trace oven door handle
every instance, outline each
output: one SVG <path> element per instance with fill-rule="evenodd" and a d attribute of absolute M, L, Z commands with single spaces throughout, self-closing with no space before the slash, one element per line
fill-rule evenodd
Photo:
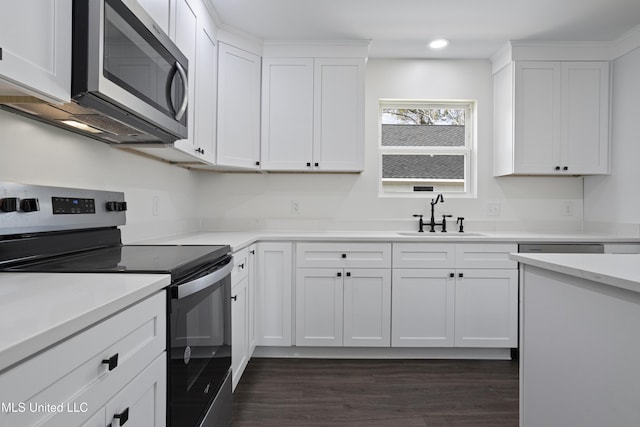
<path fill-rule="evenodd" d="M 213 272 L 207 275 L 186 283 L 177 286 L 177 299 L 180 300 L 214 285 L 231 273 L 233 269 L 233 262 L 230 262 L 220 269 Z"/>

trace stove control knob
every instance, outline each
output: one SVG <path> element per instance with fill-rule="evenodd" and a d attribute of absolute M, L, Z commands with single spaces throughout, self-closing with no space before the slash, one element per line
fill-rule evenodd
<path fill-rule="evenodd" d="M 20 202 L 20 207 L 21 211 L 26 212 L 31 212 L 38 211 L 40 210 L 39 205 L 39 200 L 36 198 L 29 198 L 25 199 L 21 199 Z"/>
<path fill-rule="evenodd" d="M 11 198 L 6 198 L 0 199 L 0 211 L 5 212 L 16 212 L 18 209 L 18 198 L 14 197 L 9 197 Z"/>

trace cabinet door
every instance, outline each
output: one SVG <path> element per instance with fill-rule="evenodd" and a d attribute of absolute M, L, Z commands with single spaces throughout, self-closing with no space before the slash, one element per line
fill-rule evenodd
<path fill-rule="evenodd" d="M 248 357 L 249 359 L 252 355 L 256 346 L 255 319 L 255 304 L 256 280 L 257 244 L 254 244 L 249 247 L 248 266 L 248 313 L 247 317 L 248 327 L 248 334 L 249 350 Z"/>
<path fill-rule="evenodd" d="M 44 2 L 28 1 L 6 3 L 0 16 L 0 94 L 11 95 L 20 95 L 22 91 L 15 91 L 12 87 L 3 83 L 7 82 L 31 94 L 47 100 L 60 103 L 69 101 L 71 80 L 72 0 L 52 0 Z"/>
<path fill-rule="evenodd" d="M 323 171 L 363 171 L 364 165 L 364 59 L 356 58 L 344 58 L 340 59 L 326 58 L 319 58 L 315 60 L 314 83 L 314 168 Z"/>
<path fill-rule="evenodd" d="M 455 347 L 517 347 L 518 303 L 518 270 L 495 270 L 463 269 L 456 272 L 455 296 Z"/>
<path fill-rule="evenodd" d="M 292 309 L 292 248 L 290 242 L 259 242 L 258 247 L 258 252 L 256 280 L 256 344 L 266 346 L 290 346 L 292 342 L 292 327 L 291 323 Z"/>
<path fill-rule="evenodd" d="M 248 277 L 246 274 L 232 289 L 231 295 L 232 301 L 232 384 L 234 390 L 242 374 L 248 362 L 248 326 L 247 322 L 248 308 Z"/>
<path fill-rule="evenodd" d="M 188 58 L 188 100 L 187 119 L 188 135 L 187 139 L 175 141 L 174 145 L 176 148 L 189 154 L 195 155 L 195 139 L 196 83 L 196 69 L 197 65 L 196 50 L 196 43 L 198 34 L 197 22 L 198 22 L 196 5 L 194 0 L 176 0 L 175 13 L 175 42 L 180 51 Z"/>
<path fill-rule="evenodd" d="M 107 421 L 113 426 L 130 425 L 144 427 L 151 427 L 166 426 L 166 352 L 162 354 L 114 397 L 106 406 Z M 126 413 L 129 419 L 123 422 L 115 416 Z"/>
<path fill-rule="evenodd" d="M 343 319 L 344 323 L 343 346 L 386 347 L 390 346 L 391 322 L 391 269 L 347 269 L 344 275 L 344 310 Z"/>
<path fill-rule="evenodd" d="M 562 64 L 562 136 L 563 144 L 561 169 L 564 173 L 573 174 L 603 174 L 608 172 L 609 110 L 609 67 L 608 62 L 567 62 Z"/>
<path fill-rule="evenodd" d="M 216 78 L 217 68 L 217 53 L 215 33 L 215 25 L 206 11 L 198 17 L 196 48 L 195 105 L 195 123 L 193 147 L 197 156 L 210 164 L 215 162 L 215 151 L 217 108 L 217 82 Z"/>
<path fill-rule="evenodd" d="M 454 269 L 393 269 L 392 307 L 392 347 L 451 347 L 454 343 L 454 339 L 455 279 L 451 275 Z"/>
<path fill-rule="evenodd" d="M 263 58 L 262 117 L 261 162 L 264 170 L 312 170 L 313 123 L 313 58 Z"/>
<path fill-rule="evenodd" d="M 516 61 L 515 76 L 515 129 L 514 133 L 515 141 L 515 169 L 517 173 L 528 174 L 550 174 L 559 173 L 561 168 L 561 116 L 561 64 L 556 62 Z"/>
<path fill-rule="evenodd" d="M 296 346 L 342 346 L 343 330 L 343 271 L 339 269 L 298 269 L 296 276 Z"/>
<path fill-rule="evenodd" d="M 219 43 L 218 50 L 218 118 L 217 161 L 218 165 L 253 169 L 257 169 L 259 164 L 260 130 L 260 99 L 261 61 L 259 56 L 223 43 Z"/>

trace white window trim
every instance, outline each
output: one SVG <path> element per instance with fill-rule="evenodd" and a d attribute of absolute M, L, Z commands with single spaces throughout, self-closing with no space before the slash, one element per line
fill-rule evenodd
<path fill-rule="evenodd" d="M 378 198 L 416 198 L 420 199 L 433 198 L 437 192 L 388 193 L 384 191 L 383 182 L 420 182 L 420 179 L 383 179 L 382 162 L 382 155 L 387 154 L 420 154 L 424 153 L 461 155 L 465 153 L 465 168 L 467 172 L 466 187 L 464 192 L 450 192 L 442 191 L 442 193 L 450 198 L 477 198 L 477 101 L 464 99 L 439 99 L 435 100 L 425 99 L 408 100 L 392 99 L 379 99 L 378 122 Z M 469 113 L 465 118 L 465 139 L 469 143 L 463 147 L 394 147 L 382 146 L 382 110 L 393 108 L 453 108 L 451 107 L 466 108 Z M 440 180 L 430 179 L 423 182 L 459 182 L 465 180 Z"/>

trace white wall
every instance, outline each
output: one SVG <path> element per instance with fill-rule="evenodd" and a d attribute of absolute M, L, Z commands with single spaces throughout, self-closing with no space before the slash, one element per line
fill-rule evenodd
<path fill-rule="evenodd" d="M 608 176 L 585 178 L 584 200 L 585 206 L 584 221 L 593 227 L 623 232 L 637 230 L 640 223 L 640 167 L 640 129 L 638 125 L 638 103 L 640 99 L 640 47 L 619 58 L 613 62 L 613 72 L 611 136 L 611 166 L 612 174 Z"/>
<path fill-rule="evenodd" d="M 124 191 L 128 203 L 127 224 L 123 229 L 123 240 L 127 242 L 195 230 L 198 224 L 195 205 L 196 177 L 187 170 L 155 161 L 115 149 L 106 144 L 80 136 L 0 110 L 0 180 L 20 183 Z M 152 208 L 154 196 L 158 198 L 158 215 L 154 217 Z"/>
<path fill-rule="evenodd" d="M 200 192 L 203 196 L 201 212 L 207 228 L 224 228 L 230 226 L 236 228 L 338 228 L 342 226 L 366 228 L 372 226 L 371 221 L 381 221 L 415 227 L 415 222 L 410 216 L 415 213 L 429 213 L 429 200 L 378 198 L 378 100 L 382 98 L 447 99 L 476 99 L 478 104 L 478 199 L 446 198 L 445 203 L 437 206 L 436 215 L 449 213 L 467 218 L 469 226 L 485 229 L 527 228 L 548 230 L 555 225 L 561 230 L 574 231 L 582 226 L 582 179 L 569 177 L 555 178 L 508 177 L 495 179 L 492 175 L 493 82 L 490 62 L 486 60 L 395 60 L 369 59 L 366 74 L 365 141 L 365 171 L 360 174 L 222 174 L 201 173 Z M 486 202 L 499 202 L 501 216 L 487 217 Z M 298 201 L 300 214 L 292 213 L 291 202 Z M 567 203 L 572 208 L 574 216 L 564 215 Z"/>

